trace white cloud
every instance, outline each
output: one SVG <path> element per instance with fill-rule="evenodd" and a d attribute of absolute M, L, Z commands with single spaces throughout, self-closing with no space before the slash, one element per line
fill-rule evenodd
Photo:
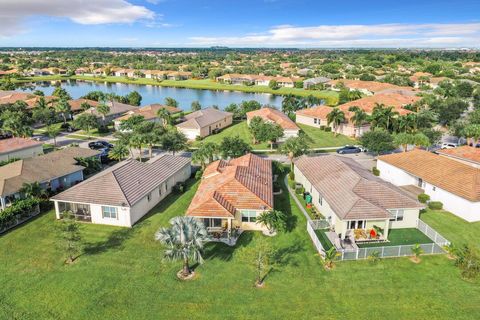
<path fill-rule="evenodd" d="M 114 23 L 132 23 L 141 20 L 146 20 L 150 21 L 154 20 L 156 16 L 154 12 L 143 6 L 134 5 L 124 0 L 20 0 L 0 0 L 0 36 L 10 36 L 18 33 L 24 31 L 23 24 L 28 17 L 39 16 L 45 16 L 65 18 L 69 19 L 76 23 L 87 25 L 105 24 Z"/>
<path fill-rule="evenodd" d="M 325 25 L 309 27 L 298 27 L 287 25 L 276 26 L 261 34 L 239 36 L 235 37 L 190 37 L 191 45 L 206 46 L 210 45 L 249 46 L 259 47 L 268 46 L 291 46 L 314 47 L 438 47 L 447 46 L 470 47 L 477 46 L 480 42 L 480 23 L 465 23 L 461 24 L 388 24 L 366 25 Z"/>

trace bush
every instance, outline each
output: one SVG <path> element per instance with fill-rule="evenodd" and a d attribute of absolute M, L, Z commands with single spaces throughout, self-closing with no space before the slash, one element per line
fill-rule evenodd
<path fill-rule="evenodd" d="M 326 126 L 324 125 L 320 125 L 319 129 L 320 127 L 320 130 L 324 131 L 326 128 Z"/>
<path fill-rule="evenodd" d="M 372 173 L 376 176 L 380 176 L 380 171 L 377 167 L 373 167 L 372 169 Z"/>
<path fill-rule="evenodd" d="M 419 202 L 423 203 L 427 203 L 430 199 L 430 196 L 424 193 L 420 194 L 419 193 L 418 198 Z"/>
<path fill-rule="evenodd" d="M 296 184 L 295 181 L 291 180 L 289 180 L 288 185 L 289 183 L 289 187 L 292 189 L 295 189 Z"/>
<path fill-rule="evenodd" d="M 276 160 L 272 161 L 272 168 L 273 174 L 280 175 L 285 172 L 285 167 L 278 161 L 274 161 Z"/>
<path fill-rule="evenodd" d="M 288 176 L 291 181 L 294 181 L 295 180 L 295 176 L 293 171 L 290 171 Z"/>
<path fill-rule="evenodd" d="M 439 210 L 443 209 L 443 203 L 439 201 L 430 201 L 428 204 L 429 209 L 434 210 Z"/>
<path fill-rule="evenodd" d="M 201 136 L 196 136 L 195 140 L 198 141 L 202 141 L 203 139 L 203 137 Z"/>
<path fill-rule="evenodd" d="M 302 186 L 298 186 L 295 188 L 295 192 L 298 194 L 303 194 L 305 192 L 305 188 Z"/>
<path fill-rule="evenodd" d="M 185 188 L 185 183 L 183 182 L 178 182 L 178 183 L 174 185 L 173 190 L 176 193 L 180 194 L 184 192 Z"/>
<path fill-rule="evenodd" d="M 40 203 L 41 200 L 34 198 L 26 198 L 28 199 L 19 200 L 15 202 L 9 207 L 6 208 L 2 211 L 0 211 L 0 230 L 8 228 L 14 225 L 17 218 L 21 218 L 24 216 L 28 216 L 32 214 L 32 213 Z"/>
<path fill-rule="evenodd" d="M 332 128 L 330 127 L 325 127 L 325 132 L 331 132 L 332 130 Z"/>

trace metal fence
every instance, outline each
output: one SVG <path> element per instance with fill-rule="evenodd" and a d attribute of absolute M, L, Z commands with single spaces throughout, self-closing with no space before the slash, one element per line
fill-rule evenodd
<path fill-rule="evenodd" d="M 315 232 L 315 230 L 320 229 L 322 228 L 315 227 L 318 225 L 313 222 L 316 220 L 311 220 L 313 221 L 307 221 L 307 231 L 311 238 L 313 243 L 319 254 L 321 254 L 323 257 L 325 253 L 325 250 L 322 245 Z"/>
<path fill-rule="evenodd" d="M 366 259 L 372 256 L 377 256 L 381 258 L 396 257 L 412 256 L 414 255 L 412 250 L 415 245 L 383 246 L 376 247 L 369 247 L 350 250 L 345 249 L 338 251 L 338 260 L 353 260 Z M 424 254 L 445 254 L 444 246 L 449 244 L 449 241 L 435 230 L 422 221 L 418 219 L 417 229 L 423 233 L 433 241 L 433 243 L 419 244 Z M 311 238 L 318 252 L 324 257 L 325 251 L 315 231 L 315 230 L 328 228 L 329 225 L 327 220 L 313 220 L 307 222 L 307 231 Z"/>

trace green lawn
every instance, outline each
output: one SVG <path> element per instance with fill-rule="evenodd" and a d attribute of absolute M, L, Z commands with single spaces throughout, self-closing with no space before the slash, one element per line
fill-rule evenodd
<path fill-rule="evenodd" d="M 360 248 L 370 247 L 391 246 L 407 245 L 432 243 L 433 241 L 424 234 L 419 230 L 415 228 L 407 228 L 405 229 L 393 229 L 389 231 L 388 238 L 389 242 L 373 243 L 359 244 L 357 243 Z"/>
<path fill-rule="evenodd" d="M 268 239 L 279 252 L 281 263 L 267 276 L 265 288 L 257 289 L 253 286 L 254 273 L 239 256 L 239 247 L 249 246 L 263 236 L 259 233 L 245 232 L 234 249 L 218 243 L 209 245 L 205 253 L 205 264 L 197 267 L 198 279 L 188 282 L 176 281 L 175 274 L 182 264 L 161 261 L 162 251 L 160 245 L 154 241 L 154 233 L 161 226 L 167 226 L 170 218 L 184 213 L 196 189 L 195 185 L 181 196 L 170 196 L 149 215 L 134 227 L 130 229 L 84 224 L 82 230 L 87 249 L 74 265 L 64 266 L 62 262 L 62 252 L 56 245 L 54 213 L 50 212 L 0 237 L 0 319 L 235 319 L 443 319 L 477 319 L 480 312 L 480 282 L 470 283 L 460 279 L 458 269 L 444 255 L 424 256 L 420 264 L 414 264 L 408 258 L 386 259 L 374 264 L 368 261 L 354 261 L 337 263 L 333 271 L 325 271 L 305 229 L 305 219 L 286 191 L 275 199 L 276 207 L 289 213 L 290 231 Z M 466 228 L 473 231 L 458 234 L 456 241 L 476 240 L 480 226 L 454 220 L 459 225 L 453 229 L 449 224 L 452 220 L 448 214 L 440 215 L 427 213 L 424 217 L 437 222 L 439 229 L 447 238 Z"/>
<path fill-rule="evenodd" d="M 233 136 L 238 135 L 243 140 L 250 144 L 253 150 L 265 150 L 270 149 L 270 145 L 267 143 L 260 143 L 253 145 L 252 142 L 253 141 L 251 133 L 249 131 L 246 121 L 233 123 L 233 125 L 221 131 L 220 133 L 209 136 L 200 141 L 194 141 L 192 144 L 193 147 L 198 147 L 201 142 L 209 142 L 220 143 L 223 138 L 227 136 Z M 299 127 L 313 140 L 310 144 L 310 148 L 335 147 L 340 147 L 349 144 L 357 144 L 356 140 L 350 138 L 343 135 L 338 135 L 335 137 L 333 133 L 323 131 L 317 128 L 299 124 Z"/>
<path fill-rule="evenodd" d="M 62 76 L 43 76 L 39 77 L 24 77 L 20 79 L 14 79 L 13 82 L 45 81 L 70 79 L 117 83 L 123 83 L 145 85 L 153 85 L 196 89 L 217 90 L 237 91 L 255 93 L 267 93 L 279 95 L 283 95 L 292 94 L 298 96 L 307 96 L 311 95 L 325 100 L 327 105 L 336 105 L 338 102 L 338 92 L 329 90 L 320 91 L 314 90 L 308 90 L 293 88 L 281 88 L 274 90 L 266 86 L 254 86 L 232 85 L 224 84 L 213 81 L 209 79 L 195 80 L 196 79 L 178 81 L 170 80 L 157 81 L 153 79 L 128 79 L 124 77 L 120 77 L 110 76 L 106 77 L 76 76 L 68 77 Z"/>
<path fill-rule="evenodd" d="M 324 250 L 328 251 L 333 245 L 329 239 L 328 238 L 326 234 L 329 230 L 330 229 L 316 229 L 315 232 L 319 241 L 320 241 Z"/>

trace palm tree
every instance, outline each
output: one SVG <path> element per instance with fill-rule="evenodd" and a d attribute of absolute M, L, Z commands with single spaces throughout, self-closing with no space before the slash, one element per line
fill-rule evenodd
<path fill-rule="evenodd" d="M 157 115 L 162 122 L 164 128 L 165 127 L 171 122 L 171 117 L 170 113 L 167 109 L 163 108 L 162 108 L 157 111 Z"/>
<path fill-rule="evenodd" d="M 192 161 L 200 164 L 202 168 L 202 170 L 205 169 L 207 163 L 211 163 L 214 159 L 215 155 L 218 153 L 218 145 L 212 142 L 205 142 L 207 143 L 202 143 L 199 148 L 192 153 Z"/>
<path fill-rule="evenodd" d="M 48 127 L 47 125 L 46 133 L 49 137 L 53 139 L 54 143 L 54 147 L 58 146 L 57 145 L 56 140 L 56 138 L 59 134 L 61 130 L 61 128 L 57 126 L 53 125 L 49 125 Z"/>
<path fill-rule="evenodd" d="M 394 107 L 385 107 L 385 105 L 376 103 L 375 107 L 373 109 L 371 117 L 372 126 L 375 127 L 380 127 L 385 129 L 386 130 L 390 130 L 394 118 L 398 117 L 398 112 L 394 111 Z"/>
<path fill-rule="evenodd" d="M 325 269 L 329 270 L 333 268 L 335 259 L 339 254 L 336 250 L 335 247 L 331 247 L 331 248 L 325 251 L 323 259 L 324 259 L 324 263 Z"/>
<path fill-rule="evenodd" d="M 70 105 L 69 105 L 67 100 L 63 99 L 60 99 L 55 105 L 55 110 L 62 115 L 64 122 L 65 125 L 67 122 L 67 115 L 70 115 L 71 109 Z"/>
<path fill-rule="evenodd" d="M 296 137 L 291 137 L 284 141 L 284 143 L 280 146 L 279 151 L 282 154 L 287 155 L 290 161 L 291 165 L 291 170 L 293 173 L 293 158 L 298 157 L 302 155 L 307 153 L 308 149 L 308 144 L 306 136 L 302 135 Z"/>
<path fill-rule="evenodd" d="M 418 133 L 414 135 L 413 136 L 413 144 L 417 147 L 423 147 L 428 148 L 431 144 L 430 140 L 427 136 L 422 133 Z"/>
<path fill-rule="evenodd" d="M 353 106 L 349 108 L 349 111 L 354 113 L 351 119 L 351 120 L 356 128 L 357 126 L 357 135 L 360 135 L 360 127 L 364 124 L 365 124 L 368 118 L 368 116 L 366 112 L 362 109 L 357 106 Z"/>
<path fill-rule="evenodd" d="M 109 151 L 108 156 L 110 159 L 118 161 L 122 161 L 123 159 L 127 158 L 130 153 L 128 147 L 121 143 L 118 143 Z"/>
<path fill-rule="evenodd" d="M 104 103 L 102 103 L 98 105 L 96 109 L 101 114 L 102 120 L 102 127 L 105 127 L 106 123 L 106 117 L 110 111 L 110 107 L 106 104 Z"/>
<path fill-rule="evenodd" d="M 401 146 L 405 153 L 409 144 L 413 144 L 414 142 L 413 136 L 410 134 L 403 132 L 395 135 L 394 140 L 395 145 L 400 146 Z"/>
<path fill-rule="evenodd" d="M 272 209 L 273 210 L 263 212 L 257 217 L 256 221 L 259 223 L 263 224 L 269 230 L 270 234 L 272 234 L 279 230 L 281 230 L 285 229 L 286 225 L 287 217 L 285 213 L 281 211 Z"/>
<path fill-rule="evenodd" d="M 183 277 L 191 276 L 190 259 L 198 263 L 203 263 L 202 252 L 205 242 L 208 241 L 207 231 L 204 224 L 193 217 L 179 216 L 170 220 L 171 228 L 160 228 L 155 235 L 156 240 L 167 246 L 164 254 L 165 258 L 172 260 L 183 260 L 183 267 L 181 273 Z"/>
<path fill-rule="evenodd" d="M 339 109 L 337 108 L 333 108 L 327 116 L 327 124 L 329 125 L 333 124 L 334 131 L 334 135 L 337 136 L 337 130 L 340 124 L 344 123 L 346 118 L 345 117 L 345 113 Z"/>
<path fill-rule="evenodd" d="M 415 244 L 411 249 L 413 255 L 414 255 L 413 259 L 416 263 L 420 262 L 420 255 L 424 253 L 424 251 L 420 245 L 421 244 Z"/>
<path fill-rule="evenodd" d="M 24 183 L 19 191 L 22 194 L 27 198 L 42 198 L 47 196 L 47 194 L 46 190 L 42 188 L 39 182 L 34 182 L 32 183 Z"/>

